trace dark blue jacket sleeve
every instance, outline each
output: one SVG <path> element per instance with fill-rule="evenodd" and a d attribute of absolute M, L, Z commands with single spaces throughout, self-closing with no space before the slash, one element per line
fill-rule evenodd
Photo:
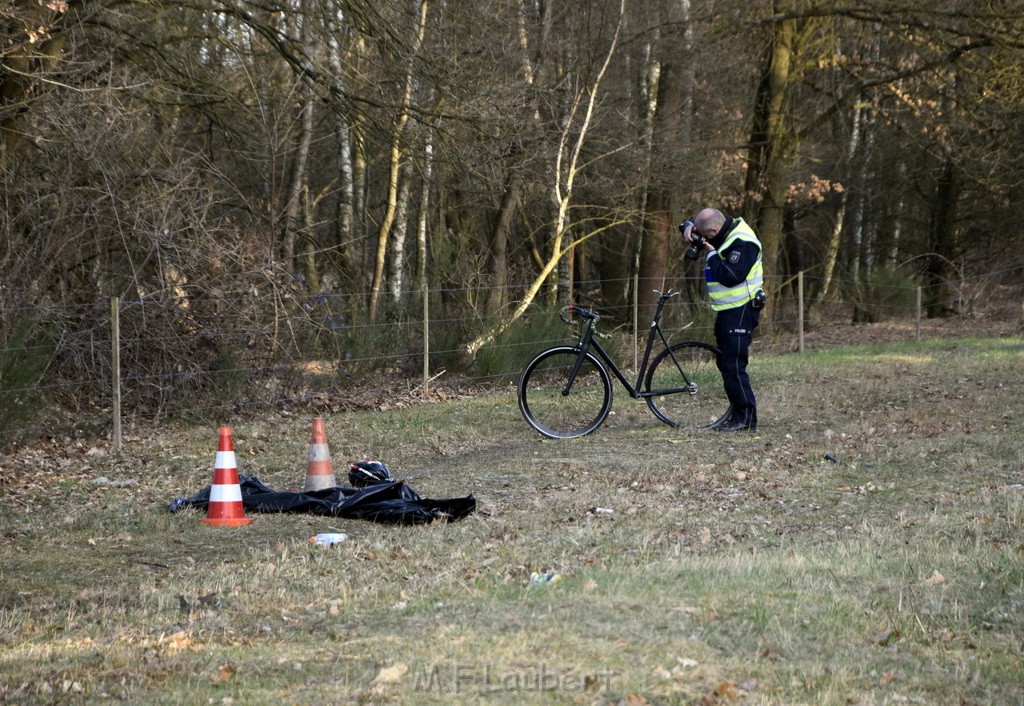
<path fill-rule="evenodd" d="M 757 245 L 748 241 L 736 240 L 731 246 L 715 255 L 707 259 L 707 265 L 714 280 L 728 287 L 736 286 L 744 281 L 757 260 L 760 250 Z"/>

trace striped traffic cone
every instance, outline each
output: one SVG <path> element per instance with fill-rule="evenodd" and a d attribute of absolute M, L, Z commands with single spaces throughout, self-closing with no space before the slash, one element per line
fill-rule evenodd
<path fill-rule="evenodd" d="M 303 492 L 319 490 L 335 487 L 336 483 L 325 431 L 323 419 L 318 417 L 314 419 L 313 424 L 311 441 L 309 447 L 307 472 Z"/>
<path fill-rule="evenodd" d="M 252 520 L 245 516 L 242 500 L 233 441 L 230 427 L 220 427 L 218 448 L 215 461 L 213 482 L 211 486 L 207 518 L 201 520 L 207 524 L 219 526 L 239 526 L 249 524 Z"/>

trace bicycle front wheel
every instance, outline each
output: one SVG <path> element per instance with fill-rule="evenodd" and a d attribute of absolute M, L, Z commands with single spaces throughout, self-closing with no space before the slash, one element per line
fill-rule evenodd
<path fill-rule="evenodd" d="M 527 422 L 541 434 L 550 438 L 571 438 L 591 433 L 603 423 L 612 406 L 612 383 L 606 368 L 592 353 L 586 353 L 574 380 L 567 390 L 569 376 L 579 357 L 579 350 L 570 346 L 561 346 L 542 351 L 525 367 L 518 385 L 519 408 Z"/>
<path fill-rule="evenodd" d="M 721 352 L 716 346 L 698 341 L 688 341 L 675 344 L 657 356 L 652 363 L 645 382 L 645 395 L 648 406 L 657 417 L 670 426 L 686 428 L 709 428 L 725 420 L 731 410 L 717 365 Z"/>

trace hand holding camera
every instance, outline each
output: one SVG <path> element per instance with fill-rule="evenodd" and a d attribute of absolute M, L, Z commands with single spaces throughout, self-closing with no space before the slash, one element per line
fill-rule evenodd
<path fill-rule="evenodd" d="M 685 251 L 684 256 L 691 261 L 697 261 L 699 258 L 706 242 L 705 238 L 694 231 L 694 224 L 690 221 L 686 221 L 678 226 L 685 240 L 690 243 L 690 247 Z"/>

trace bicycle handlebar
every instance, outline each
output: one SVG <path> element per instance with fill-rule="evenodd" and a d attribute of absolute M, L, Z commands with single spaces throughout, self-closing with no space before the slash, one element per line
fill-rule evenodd
<path fill-rule="evenodd" d="M 576 314 L 585 319 L 597 322 L 600 317 L 597 313 L 575 305 L 568 305 L 560 310 L 559 315 L 562 321 L 567 325 L 572 325 L 572 320 L 566 315 Z M 664 292 L 654 289 L 652 291 L 659 295 L 660 301 L 665 301 L 673 297 L 680 295 L 681 291 L 674 291 L 670 289 Z"/>
<path fill-rule="evenodd" d="M 573 323 L 571 319 L 567 318 L 567 314 L 576 314 L 586 319 L 596 322 L 600 318 L 598 313 L 573 305 L 568 305 L 560 310 L 559 315 L 561 319 L 565 324 L 570 325 Z"/>

